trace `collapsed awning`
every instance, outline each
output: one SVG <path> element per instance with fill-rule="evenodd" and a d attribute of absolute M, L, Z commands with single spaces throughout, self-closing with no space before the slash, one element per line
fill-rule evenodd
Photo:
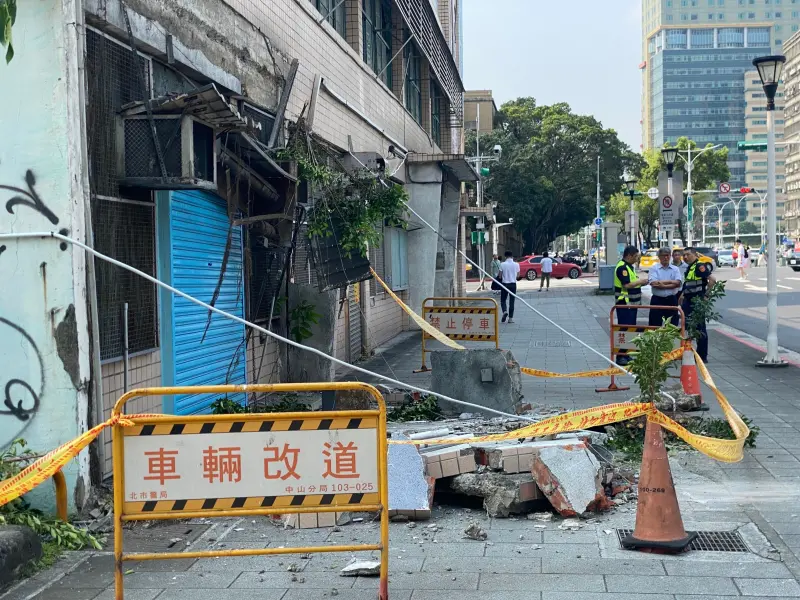
<path fill-rule="evenodd" d="M 297 178 L 286 171 L 270 156 L 265 146 L 249 134 L 241 132 L 234 132 L 229 134 L 221 136 L 222 144 L 221 150 L 223 154 L 231 154 L 237 157 L 239 161 L 265 179 L 280 178 L 285 179 L 291 182 L 296 182 Z"/>
<path fill-rule="evenodd" d="M 158 115 L 169 114 L 180 114 L 194 117 L 216 129 L 226 129 L 243 130 L 247 128 L 247 121 L 240 113 L 235 105 L 229 103 L 223 95 L 219 92 L 214 84 L 209 84 L 191 92 L 175 95 L 163 96 L 145 101 L 136 101 L 123 106 L 121 112 L 123 116 L 133 116 L 146 113 L 149 105 L 151 112 Z"/>
<path fill-rule="evenodd" d="M 426 164 L 437 163 L 442 167 L 448 170 L 458 181 L 465 182 L 473 182 L 478 181 L 478 175 L 474 168 L 470 165 L 463 154 L 426 154 L 410 153 L 407 158 L 407 164 Z"/>

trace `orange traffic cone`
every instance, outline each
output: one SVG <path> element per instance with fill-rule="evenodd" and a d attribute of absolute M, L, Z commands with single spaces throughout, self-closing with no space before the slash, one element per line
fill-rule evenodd
<path fill-rule="evenodd" d="M 696 398 L 698 405 L 702 403 L 702 398 L 699 380 L 699 375 L 692 346 L 690 341 L 686 340 L 683 345 L 682 363 L 681 370 L 681 382 L 684 393 L 689 396 Z"/>
<path fill-rule="evenodd" d="M 647 421 L 641 472 L 639 481 L 636 523 L 634 533 L 621 541 L 623 548 L 666 553 L 675 553 L 683 551 L 690 545 L 698 534 L 685 532 L 682 520 L 660 425 Z"/>

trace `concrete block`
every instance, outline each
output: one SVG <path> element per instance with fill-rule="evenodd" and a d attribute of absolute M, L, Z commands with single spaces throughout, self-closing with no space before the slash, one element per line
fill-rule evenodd
<path fill-rule="evenodd" d="M 432 391 L 490 408 L 507 412 L 513 412 L 514 406 L 523 398 L 520 367 L 510 351 L 497 349 L 468 349 L 460 352 L 444 351 L 435 351 L 431 353 L 432 375 Z M 482 383 L 481 378 L 481 369 L 491 368 L 494 374 L 492 383 Z M 456 407 L 442 406 L 446 410 L 455 410 Z"/>
<path fill-rule="evenodd" d="M 452 492 L 472 496 L 484 498 L 484 507 L 489 516 L 505 518 L 513 514 L 521 514 L 527 512 L 532 507 L 526 503 L 536 499 L 538 491 L 531 474 L 508 474 L 489 471 L 481 473 L 473 473 L 461 474 L 449 480 L 449 487 Z"/>
<path fill-rule="evenodd" d="M 322 512 L 317 514 L 317 521 L 318 527 L 333 527 L 337 525 L 336 513 L 330 512 Z"/>
<path fill-rule="evenodd" d="M 520 463 L 518 455 L 513 455 L 504 457 L 502 461 L 503 472 L 512 474 L 520 472 Z"/>
<path fill-rule="evenodd" d="M 458 465 L 460 473 L 468 473 L 476 471 L 477 466 L 474 453 L 470 448 L 470 452 L 466 454 L 460 454 L 458 458 Z"/>
<path fill-rule="evenodd" d="M 0 527 L 0 586 L 15 580 L 20 569 L 31 562 L 40 559 L 42 555 L 42 545 L 39 537 L 32 529 L 22 526 L 9 525 Z"/>
<path fill-rule="evenodd" d="M 429 510 L 429 481 L 425 474 L 425 468 L 422 457 L 413 445 L 399 444 L 390 444 L 388 450 L 389 510 Z M 392 439 L 409 439 L 397 433 Z"/>
<path fill-rule="evenodd" d="M 302 513 L 298 515 L 299 525 L 299 529 L 309 529 L 318 527 L 318 517 L 317 513 Z"/>
<path fill-rule="evenodd" d="M 429 460 L 426 464 L 426 473 L 429 477 L 433 477 L 435 479 L 439 479 L 443 477 L 441 462 L 438 460 Z"/>
<path fill-rule="evenodd" d="M 601 479 L 601 465 L 584 444 L 571 446 L 538 448 L 534 453 L 533 464 L 531 471 L 536 484 L 557 511 L 564 517 L 577 516 L 587 512 L 606 509 L 610 505 L 605 495 Z"/>
<path fill-rule="evenodd" d="M 459 474 L 458 458 L 449 458 L 441 461 L 441 468 L 443 477 L 452 477 Z"/>
<path fill-rule="evenodd" d="M 579 438 L 567 438 L 569 439 L 541 440 L 520 444 L 515 442 L 485 443 L 473 444 L 477 462 L 496 470 L 502 470 L 509 473 L 522 472 L 529 472 L 534 452 L 538 449 L 550 447 L 565 447 L 569 448 L 576 446 L 586 447 L 586 442 Z M 516 464 L 512 457 L 523 457 Z"/>

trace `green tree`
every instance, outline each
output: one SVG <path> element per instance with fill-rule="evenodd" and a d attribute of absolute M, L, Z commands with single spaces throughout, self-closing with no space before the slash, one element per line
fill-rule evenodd
<path fill-rule="evenodd" d="M 10 62 L 14 55 L 14 51 L 12 41 L 12 28 L 16 20 L 17 8 L 16 0 L 0 0 L 0 46 L 7 48 L 6 53 L 6 63 Z"/>
<path fill-rule="evenodd" d="M 499 212 L 514 218 L 515 227 L 522 232 L 527 252 L 542 252 L 558 236 L 575 232 L 591 220 L 595 212 L 596 168 L 598 155 L 601 161 L 601 189 L 606 200 L 620 189 L 622 172 L 627 169 L 641 170 L 641 158 L 627 147 L 612 129 L 606 129 L 592 116 L 576 115 L 565 102 L 548 106 L 538 106 L 533 98 L 521 98 L 503 105 L 497 116 L 497 129 L 480 137 L 481 155 L 498 144 L 502 146 L 502 157 L 498 162 L 489 164 L 491 175 L 486 181 L 486 197 L 498 203 Z M 475 134 L 469 133 L 466 143 L 467 153 L 474 156 L 476 151 Z"/>
<path fill-rule="evenodd" d="M 687 150 L 691 149 L 693 157 L 692 180 L 692 190 L 703 190 L 716 188 L 718 183 L 729 179 L 730 175 L 727 163 L 728 155 L 728 148 L 724 147 L 713 150 L 707 150 L 697 156 L 695 151 L 699 151 L 697 144 L 685 137 L 680 137 L 675 145 L 679 150 L 679 156 L 687 158 Z M 652 187 L 657 187 L 659 172 L 666 171 L 667 167 L 660 149 L 650 149 L 645 154 L 646 167 L 640 172 L 639 183 L 640 189 L 646 190 Z M 683 172 L 683 187 L 684 191 L 688 190 L 688 170 L 684 159 L 678 158 L 674 167 L 675 171 L 679 169 Z M 685 218 L 680 211 L 677 225 L 680 237 L 686 240 L 685 231 Z M 698 200 L 698 194 L 694 193 L 694 201 Z M 653 201 L 655 205 L 657 214 L 657 202 Z M 713 146 L 709 143 L 706 147 Z"/>

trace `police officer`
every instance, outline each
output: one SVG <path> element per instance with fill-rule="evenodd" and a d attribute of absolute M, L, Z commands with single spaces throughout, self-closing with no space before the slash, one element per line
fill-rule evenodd
<path fill-rule="evenodd" d="M 687 319 L 691 316 L 693 309 L 692 300 L 706 294 L 708 289 L 714 285 L 716 281 L 711 273 L 712 269 L 708 264 L 700 263 L 698 255 L 694 248 L 685 248 L 684 253 L 684 261 L 688 265 L 683 284 L 681 300 L 681 307 Z M 697 352 L 704 363 L 708 363 L 708 339 L 705 321 L 698 326 L 699 338 L 697 342 Z"/>
<path fill-rule="evenodd" d="M 615 302 L 618 307 L 616 311 L 617 315 L 617 321 L 619 325 L 636 325 L 637 317 L 637 309 L 631 306 L 640 305 L 642 296 L 641 287 L 648 284 L 648 277 L 638 278 L 633 266 L 639 259 L 640 254 L 637 248 L 631 245 L 624 249 L 622 258 L 616 265 L 614 276 L 614 282 Z M 622 349 L 617 357 L 617 363 L 623 365 L 630 361 L 627 355 L 628 351 Z"/>

